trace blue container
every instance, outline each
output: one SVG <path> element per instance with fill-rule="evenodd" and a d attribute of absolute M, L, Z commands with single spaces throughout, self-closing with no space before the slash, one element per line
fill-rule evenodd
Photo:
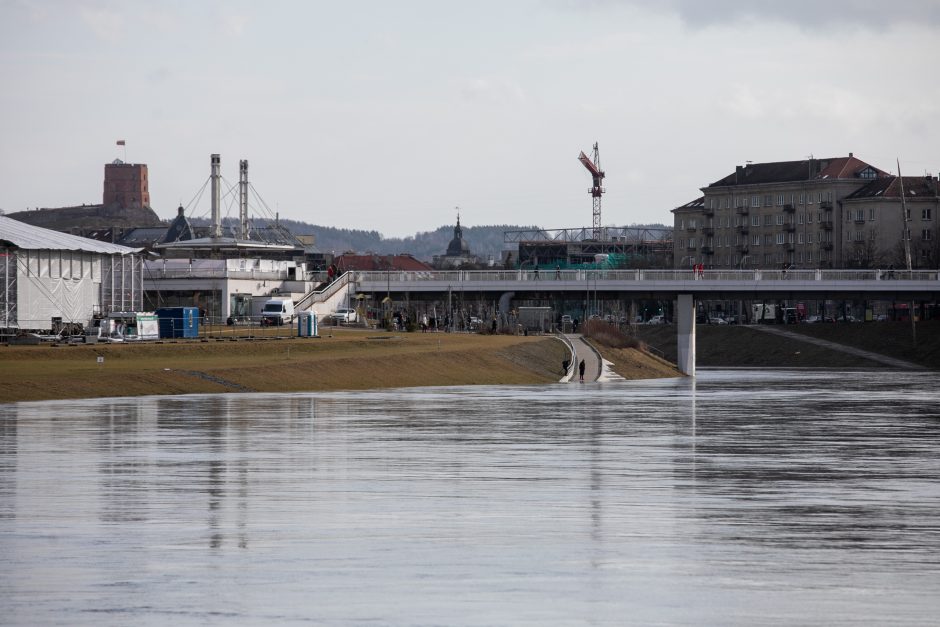
<path fill-rule="evenodd" d="M 194 338 L 199 336 L 199 309 L 195 307 L 170 307 L 166 308 L 159 308 L 155 312 L 159 320 L 159 330 L 160 338 Z"/>

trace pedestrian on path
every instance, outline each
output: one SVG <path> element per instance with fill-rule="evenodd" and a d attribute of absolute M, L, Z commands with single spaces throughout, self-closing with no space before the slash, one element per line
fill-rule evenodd
<path fill-rule="evenodd" d="M 580 382 L 584 382 L 585 363 L 584 359 L 582 359 L 579 364 L 579 372 Z"/>

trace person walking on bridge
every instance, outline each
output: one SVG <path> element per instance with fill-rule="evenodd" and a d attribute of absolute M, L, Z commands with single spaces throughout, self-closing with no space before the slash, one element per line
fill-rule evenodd
<path fill-rule="evenodd" d="M 580 382 L 584 382 L 585 365 L 585 361 L 586 360 L 582 359 L 579 364 L 579 378 Z"/>

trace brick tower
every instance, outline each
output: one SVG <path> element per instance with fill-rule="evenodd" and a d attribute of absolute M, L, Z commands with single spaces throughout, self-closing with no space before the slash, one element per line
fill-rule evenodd
<path fill-rule="evenodd" d="M 113 162 L 105 165 L 103 200 L 103 205 L 107 206 L 116 204 L 122 208 L 133 208 L 150 207 L 150 198 L 148 188 L 148 170 L 146 164 L 127 164 L 118 159 Z"/>

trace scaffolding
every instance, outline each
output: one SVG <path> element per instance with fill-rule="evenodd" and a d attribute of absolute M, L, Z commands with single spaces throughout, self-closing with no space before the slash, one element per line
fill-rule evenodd
<path fill-rule="evenodd" d="M 3 247 L 0 250 L 0 288 L 2 292 L 0 296 L 0 329 L 11 329 L 17 327 L 17 260 L 15 250 Z"/>

